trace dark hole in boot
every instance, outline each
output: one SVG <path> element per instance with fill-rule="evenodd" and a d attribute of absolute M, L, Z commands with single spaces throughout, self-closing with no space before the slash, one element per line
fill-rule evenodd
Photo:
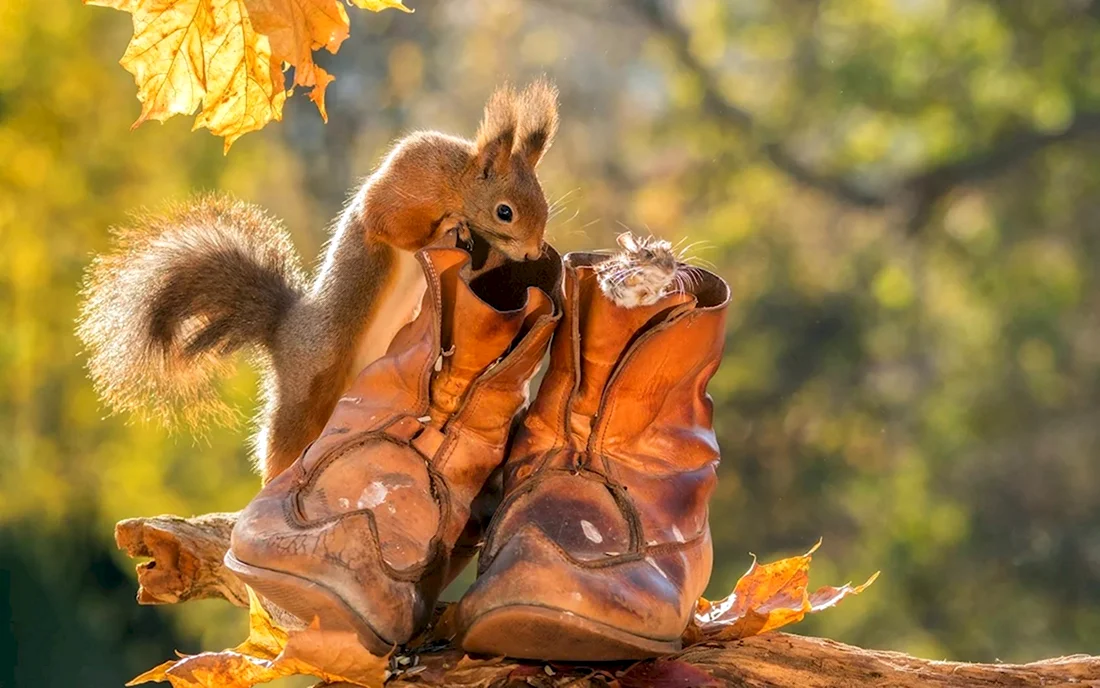
<path fill-rule="evenodd" d="M 545 243 L 544 249 L 539 259 L 523 261 L 508 261 L 477 276 L 469 284 L 474 293 L 487 304 L 500 311 L 508 311 L 522 308 L 526 301 L 526 289 L 532 286 L 540 289 L 557 302 L 562 269 L 561 260 L 557 252 Z"/>

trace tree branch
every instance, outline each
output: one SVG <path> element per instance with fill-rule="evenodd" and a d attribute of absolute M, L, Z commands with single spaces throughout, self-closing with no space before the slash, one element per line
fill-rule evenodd
<path fill-rule="evenodd" d="M 886 205 L 886 198 L 862 188 L 846 179 L 817 172 L 797 159 L 783 144 L 765 137 L 754 115 L 732 102 L 722 93 L 717 76 L 697 59 L 691 49 L 689 33 L 678 21 L 669 15 L 658 0 L 629 0 L 634 11 L 656 32 L 665 37 L 679 62 L 696 77 L 703 92 L 703 108 L 714 117 L 725 121 L 744 131 L 758 140 L 762 151 L 774 166 L 802 185 L 824 192 L 850 205 L 866 208 L 880 208 Z"/>
<path fill-rule="evenodd" d="M 703 91 L 703 108 L 712 116 L 736 127 L 757 139 L 761 150 L 773 165 L 799 184 L 822 192 L 845 204 L 866 209 L 880 209 L 899 201 L 908 203 L 911 217 L 908 226 L 911 233 L 920 229 L 930 215 L 935 203 L 955 187 L 989 179 L 1002 170 L 1023 161 L 1051 145 L 1100 132 L 1100 112 L 1079 111 L 1064 130 L 1053 132 L 1021 130 L 1000 137 L 987 148 L 968 157 L 934 166 L 904 178 L 885 191 L 873 191 L 846 177 L 818 171 L 799 160 L 783 142 L 769 138 L 762 130 L 754 115 L 729 100 L 722 91 L 718 76 L 696 58 L 690 47 L 690 34 L 664 7 L 660 0 L 627 0 L 628 5 L 651 29 L 665 38 L 682 66 L 696 77 Z"/>
<path fill-rule="evenodd" d="M 1067 127 L 1059 131 L 1047 132 L 1024 130 L 1002 136 L 992 143 L 988 149 L 958 160 L 947 162 L 915 174 L 900 183 L 898 195 L 907 194 L 914 199 L 914 209 L 908 228 L 910 235 L 918 232 L 935 204 L 945 195 L 958 186 L 974 184 L 992 178 L 1002 171 L 1024 161 L 1049 146 L 1100 132 L 1100 112 L 1082 111 L 1076 114 Z"/>
<path fill-rule="evenodd" d="M 460 686 L 617 686 L 628 688 L 650 685 L 735 685 L 755 688 L 797 686 L 811 688 L 854 685 L 891 688 L 1011 686 L 1017 687 L 1085 685 L 1100 681 L 1100 657 L 1078 655 L 1025 664 L 974 664 L 925 660 L 894 652 L 868 650 L 828 640 L 774 632 L 737 641 L 703 641 L 669 657 L 637 663 L 610 663 L 597 667 L 556 663 L 527 663 L 501 659 L 473 659 L 448 646 L 434 643 L 391 657 L 392 676 L 386 687 L 437 685 Z M 152 556 L 154 561 L 139 565 L 139 603 L 162 604 L 219 597 L 239 606 L 248 605 L 244 585 L 220 564 L 237 514 L 212 514 L 188 519 L 172 516 L 125 520 L 116 526 L 116 541 L 132 556 Z"/>

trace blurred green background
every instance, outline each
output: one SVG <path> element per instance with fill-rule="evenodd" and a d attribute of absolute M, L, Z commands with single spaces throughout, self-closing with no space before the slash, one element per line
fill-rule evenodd
<path fill-rule="evenodd" d="M 936 658 L 1019 661 L 1100 649 L 1100 135 L 1100 2 L 1093 0 L 493 0 L 409 1 L 416 14 L 351 12 L 352 36 L 337 55 L 319 59 L 338 79 L 328 90 L 329 125 L 300 93 L 289 101 L 285 120 L 241 139 L 224 158 L 221 142 L 181 118 L 128 131 L 139 110 L 132 79 L 117 64 L 131 33 L 128 15 L 67 0 L 3 0 L 0 13 L 0 686 L 115 686 L 178 650 L 221 649 L 244 637 L 244 615 L 217 601 L 147 609 L 135 605 L 132 564 L 113 548 L 112 525 L 124 517 L 239 509 L 259 486 L 246 457 L 247 422 L 197 438 L 106 416 L 87 380 L 73 326 L 82 271 L 130 210 L 216 188 L 264 205 L 286 220 L 304 257 L 315 257 L 348 191 L 402 132 L 429 127 L 472 136 L 485 98 L 497 83 L 547 73 L 561 86 L 563 130 L 540 171 L 548 195 L 569 207 L 550 227 L 550 238 L 563 250 L 610 246 L 621 226 L 692 242 L 733 288 L 725 362 L 711 386 L 723 456 L 711 517 L 717 555 L 710 596 L 725 594 L 756 553 L 766 560 L 801 551 L 825 537 L 814 564 L 815 585 L 884 573 L 868 592 L 797 626 L 796 631 Z M 257 377 L 243 362 L 225 390 L 248 418 L 253 408 Z"/>

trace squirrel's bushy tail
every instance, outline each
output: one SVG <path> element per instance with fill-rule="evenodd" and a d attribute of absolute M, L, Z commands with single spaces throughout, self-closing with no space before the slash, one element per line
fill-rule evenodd
<path fill-rule="evenodd" d="M 77 332 L 89 352 L 89 370 L 99 393 L 115 410 L 125 410 L 173 424 L 181 421 L 196 426 L 214 417 L 224 422 L 234 415 L 213 390 L 213 381 L 225 368 L 227 355 L 248 344 L 270 345 L 285 314 L 303 296 L 306 280 L 289 237 L 281 225 L 258 208 L 223 196 L 208 196 L 170 207 L 161 214 L 138 217 L 132 227 L 116 230 L 117 245 L 112 253 L 95 258 L 85 277 L 84 296 Z"/>

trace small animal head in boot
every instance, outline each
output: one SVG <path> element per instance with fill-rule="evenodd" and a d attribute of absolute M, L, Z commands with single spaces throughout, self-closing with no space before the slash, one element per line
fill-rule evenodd
<path fill-rule="evenodd" d="M 468 230 L 474 232 L 503 254 L 514 260 L 534 259 L 540 255 L 548 213 L 548 205 L 535 169 L 550 146 L 558 126 L 557 89 L 546 80 L 537 80 L 518 93 L 508 85 L 498 89 L 488 101 L 478 132 L 471 161 L 463 175 L 461 191 L 464 239 L 469 240 Z"/>
<path fill-rule="evenodd" d="M 644 238 L 635 236 L 628 230 L 617 237 L 617 242 L 621 250 L 610 258 L 597 264 L 595 268 L 601 289 L 606 296 L 621 307 L 628 308 L 652 305 L 666 295 L 682 288 L 684 276 L 680 273 L 690 268 L 679 263 L 670 242 L 653 237 Z"/>

